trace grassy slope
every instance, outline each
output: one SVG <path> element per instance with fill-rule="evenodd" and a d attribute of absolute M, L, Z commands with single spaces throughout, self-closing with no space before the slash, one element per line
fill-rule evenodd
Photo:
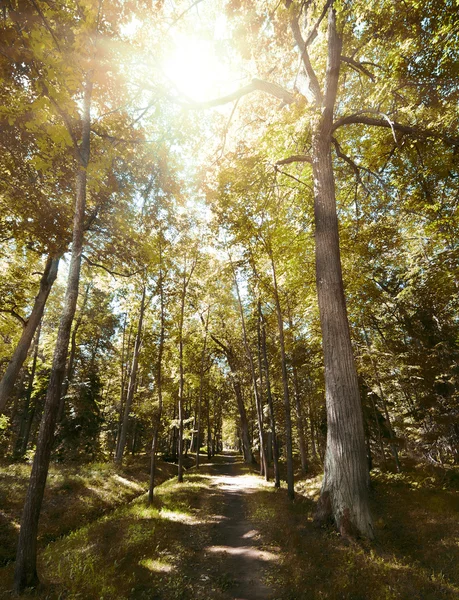
<path fill-rule="evenodd" d="M 128 458 L 125 465 L 118 467 L 111 463 L 93 463 L 78 465 L 53 464 L 50 468 L 40 522 L 39 535 L 39 547 L 43 548 L 50 542 L 75 530 L 143 493 L 148 486 L 149 470 L 149 459 L 145 456 L 137 459 Z M 14 559 L 21 513 L 31 467 L 27 464 L 19 463 L 10 464 L 3 461 L 0 465 L 0 598 L 2 591 L 2 583 L 4 579 L 9 579 L 12 566 L 7 564 Z M 176 474 L 176 465 L 159 462 L 156 481 L 162 482 Z"/>
<path fill-rule="evenodd" d="M 371 544 L 348 543 L 331 530 L 316 529 L 312 523 L 313 501 L 319 489 L 320 477 L 298 482 L 299 495 L 293 504 L 288 501 L 284 490 L 277 491 L 260 481 L 260 488 L 246 496 L 246 512 L 262 539 L 264 548 L 279 555 L 279 563 L 269 563 L 267 577 L 275 600 L 327 599 L 332 600 L 459 600 L 459 498 L 457 481 L 420 471 L 402 475 L 374 474 L 373 509 L 377 531 L 377 540 Z M 205 550 L 216 531 L 223 496 L 217 492 L 204 468 L 198 473 L 187 472 L 185 484 L 178 484 L 174 478 L 159 487 L 153 507 L 146 507 L 144 495 L 49 545 L 40 553 L 40 570 L 45 584 L 35 597 L 41 599 L 128 600 L 174 600 L 225 600 L 231 597 L 231 578 L 215 556 L 209 557 Z"/>
<path fill-rule="evenodd" d="M 376 539 L 373 543 L 350 543 L 331 530 L 318 529 L 311 520 L 320 485 L 320 477 L 302 482 L 297 486 L 302 492 L 293 504 L 289 503 L 284 494 L 264 490 L 250 497 L 250 515 L 267 542 L 281 548 L 282 561 L 270 573 L 270 582 L 277 600 L 444 600 L 459 599 L 459 498 L 457 473 L 448 478 L 419 470 L 406 474 L 373 473 L 372 511 L 375 519 Z"/>

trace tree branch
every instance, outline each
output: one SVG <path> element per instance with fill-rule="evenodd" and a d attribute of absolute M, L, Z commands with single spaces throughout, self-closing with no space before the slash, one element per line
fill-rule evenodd
<path fill-rule="evenodd" d="M 300 52 L 301 59 L 303 64 L 308 82 L 308 86 L 311 93 L 311 98 L 307 98 L 316 105 L 320 105 L 322 101 L 322 94 L 316 74 L 311 64 L 306 43 L 302 36 L 297 15 L 293 15 L 290 19 L 290 27 L 296 44 Z M 288 10 L 291 5 L 291 0 L 285 0 L 285 5 Z M 311 35 L 310 33 L 308 40 Z"/>
<path fill-rule="evenodd" d="M 222 105 L 239 99 L 243 96 L 256 91 L 261 91 L 278 98 L 283 101 L 284 104 L 291 104 L 296 101 L 294 95 L 277 84 L 256 78 L 254 78 L 251 83 L 228 95 L 208 101 L 202 102 L 188 102 L 183 104 L 186 108 L 195 109 L 209 108 Z"/>
<path fill-rule="evenodd" d="M 293 155 L 284 159 L 279 160 L 275 164 L 276 166 L 290 164 L 296 162 L 306 162 L 312 164 L 312 158 L 308 155 L 302 154 L 298 154 L 300 155 Z"/>
<path fill-rule="evenodd" d="M 356 71 L 364 74 L 368 77 L 374 82 L 375 78 L 373 74 L 361 63 L 349 57 L 341 56 L 341 62 L 348 64 Z"/>
<path fill-rule="evenodd" d="M 2 313 L 6 313 L 11 315 L 20 322 L 23 327 L 25 327 L 26 326 L 28 321 L 25 319 L 14 310 L 14 308 L 10 308 L 12 309 L 0 309 L 1 314 Z"/>
<path fill-rule="evenodd" d="M 89 265 L 94 267 L 101 268 L 114 277 L 118 276 L 128 278 L 133 276 L 144 271 L 144 267 L 138 270 L 130 273 L 121 273 L 110 269 L 101 264 L 96 263 L 83 254 L 82 257 Z"/>
<path fill-rule="evenodd" d="M 398 131 L 402 133 L 415 136 L 419 138 L 424 139 L 431 137 L 441 140 L 450 145 L 457 146 L 459 145 L 459 138 L 455 137 L 451 137 L 432 130 L 426 130 L 416 127 L 401 124 L 389 119 L 379 119 L 371 117 L 367 117 L 362 113 L 374 111 L 367 110 L 369 111 L 364 111 L 340 118 L 332 125 L 332 132 L 336 131 L 339 127 L 350 124 L 362 124 L 379 127 L 389 128 L 393 131 Z"/>

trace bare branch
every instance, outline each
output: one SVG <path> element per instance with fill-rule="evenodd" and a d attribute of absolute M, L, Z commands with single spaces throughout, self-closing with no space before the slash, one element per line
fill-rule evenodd
<path fill-rule="evenodd" d="M 361 63 L 349 57 L 341 56 L 341 61 L 347 64 L 348 64 L 356 71 L 364 74 L 368 77 L 374 82 L 375 78 L 373 74 Z"/>
<path fill-rule="evenodd" d="M 308 155 L 302 154 L 298 154 L 300 155 L 293 155 L 284 159 L 282 159 L 276 162 L 276 166 L 279 165 L 283 165 L 290 164 L 296 162 L 306 162 L 312 164 L 312 158 Z"/>
<path fill-rule="evenodd" d="M 328 0 L 325 4 L 321 14 L 305 40 L 305 48 L 307 48 L 317 36 L 318 27 L 326 15 L 328 10 L 333 3 L 333 0 Z"/>
<path fill-rule="evenodd" d="M 312 191 L 312 187 L 310 185 L 291 174 L 279 169 L 276 164 L 274 167 L 276 172 L 281 174 L 303 185 Z"/>
<path fill-rule="evenodd" d="M 12 315 L 15 319 L 19 321 L 24 328 L 27 324 L 27 320 L 25 319 L 14 310 L 14 308 L 10 308 L 12 309 L 0 309 L 1 314 L 2 313 L 6 313 Z"/>
<path fill-rule="evenodd" d="M 204 0 L 196 0 L 186 9 L 172 22 L 167 31 L 171 31 L 170 30 L 180 19 L 197 5 L 201 3 Z"/>
<path fill-rule="evenodd" d="M 128 278 L 140 273 L 144 271 L 144 268 L 134 271 L 130 273 L 121 273 L 110 269 L 101 264 L 96 263 L 83 254 L 82 258 L 91 266 L 103 269 L 113 277 L 123 277 Z"/>
<path fill-rule="evenodd" d="M 239 99 L 243 96 L 256 91 L 261 91 L 278 98 L 283 101 L 284 104 L 291 104 L 296 101 L 294 95 L 277 84 L 256 78 L 254 78 L 251 83 L 230 94 L 210 101 L 200 102 L 188 102 L 183 104 L 187 108 L 194 109 L 209 108 L 222 105 Z"/>
<path fill-rule="evenodd" d="M 379 127 L 389 128 L 393 131 L 398 131 L 405 134 L 412 135 L 420 139 L 433 138 L 439 139 L 452 146 L 459 146 L 459 138 L 455 137 L 451 137 L 438 132 L 426 129 L 405 125 L 391 120 L 386 117 L 386 119 L 380 119 L 364 116 L 364 112 L 375 112 L 369 110 L 368 111 L 364 111 L 340 118 L 332 125 L 332 132 L 336 131 L 340 126 L 351 124 L 362 124 Z"/>
<path fill-rule="evenodd" d="M 305 41 L 302 36 L 298 20 L 298 16 L 293 15 L 290 20 L 290 27 L 296 44 L 300 52 L 302 61 L 308 81 L 308 85 L 312 97 L 307 99 L 314 102 L 318 105 L 320 105 L 322 101 L 322 94 L 317 76 L 311 64 Z M 286 0 L 285 4 L 288 9 L 291 3 L 289 0 Z"/>

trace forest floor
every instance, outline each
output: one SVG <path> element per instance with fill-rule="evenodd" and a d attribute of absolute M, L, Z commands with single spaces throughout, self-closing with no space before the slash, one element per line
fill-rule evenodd
<path fill-rule="evenodd" d="M 241 463 L 239 457 L 223 455 L 196 471 L 191 468 L 185 475 L 185 483 L 179 484 L 174 476 L 156 489 L 154 505 L 148 508 L 142 495 L 65 536 L 42 546 L 39 557 L 39 571 L 43 582 L 41 588 L 29 596 L 39 599 L 132 600 L 259 600 L 263 599 L 278 600 L 428 600 L 459 599 L 459 484 L 456 471 L 430 471 L 413 467 L 409 473 L 397 474 L 373 472 L 374 490 L 372 498 L 377 537 L 375 542 L 348 542 L 329 529 L 317 529 L 312 522 L 314 502 L 320 488 L 320 476 L 298 481 L 296 498 L 293 503 L 288 500 L 285 488 L 277 490 Z M 12 564 L 0 570 L 0 597 L 11 598 L 7 590 L 11 585 L 12 568 Z"/>

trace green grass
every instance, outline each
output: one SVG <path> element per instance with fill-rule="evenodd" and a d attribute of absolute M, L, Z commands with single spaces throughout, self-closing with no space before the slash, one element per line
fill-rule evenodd
<path fill-rule="evenodd" d="M 270 569 L 269 580 L 277 600 L 446 600 L 459 599 L 459 497 L 456 474 L 451 472 L 450 477 L 418 469 L 407 474 L 375 473 L 373 477 L 372 510 L 375 519 L 376 537 L 374 542 L 349 543 L 332 530 L 318 529 L 311 520 L 320 486 L 320 477 L 302 481 L 296 486 L 301 492 L 292 505 L 283 493 L 268 489 L 249 496 L 250 517 L 267 542 L 278 547 L 281 555 L 281 562 Z"/>
<path fill-rule="evenodd" d="M 457 471 L 433 472 L 420 468 L 401 475 L 374 471 L 372 501 L 376 532 L 375 542 L 348 542 L 331 529 L 321 529 L 314 526 L 312 516 L 321 480 L 319 476 L 297 482 L 297 496 L 293 504 L 287 499 L 285 487 L 279 491 L 259 480 L 259 486 L 245 495 L 245 514 L 258 533 L 263 549 L 278 556 L 278 561 L 270 562 L 264 571 L 275 600 L 459 600 L 459 500 Z M 38 600 L 112 600 L 227 600 L 233 597 L 234 577 L 224 557 L 205 552 L 209 545 L 222 543 L 218 517 L 225 513 L 226 496 L 214 485 L 211 466 L 203 466 L 199 473 L 192 470 L 186 473 L 184 484 L 178 484 L 175 477 L 157 488 L 153 506 L 147 506 L 144 494 L 68 534 L 43 547 L 39 555 L 39 571 L 43 584 L 33 595 Z M 12 565 L 3 570 L 6 591 L 11 584 L 12 569 Z M 68 478 L 56 477 L 55 490 L 67 488 Z M 238 464 L 238 473 L 242 475 L 251 470 Z M 117 473 L 106 467 L 109 481 Z M 95 467 L 94 477 L 98 480 L 99 467 Z M 88 470 L 85 481 L 90 479 Z"/>
<path fill-rule="evenodd" d="M 148 456 L 134 459 L 127 459 L 124 466 L 118 467 L 111 463 L 92 463 L 81 465 L 52 464 L 49 472 L 39 528 L 39 548 L 43 548 L 51 542 L 93 521 L 102 515 L 144 493 L 148 486 L 149 471 Z M 2 462 L 0 468 L 0 581 L 9 575 L 8 563 L 14 560 L 21 513 L 31 469 L 30 464 Z M 156 477 L 160 483 L 175 474 L 176 466 L 166 463 L 160 463 Z"/>

